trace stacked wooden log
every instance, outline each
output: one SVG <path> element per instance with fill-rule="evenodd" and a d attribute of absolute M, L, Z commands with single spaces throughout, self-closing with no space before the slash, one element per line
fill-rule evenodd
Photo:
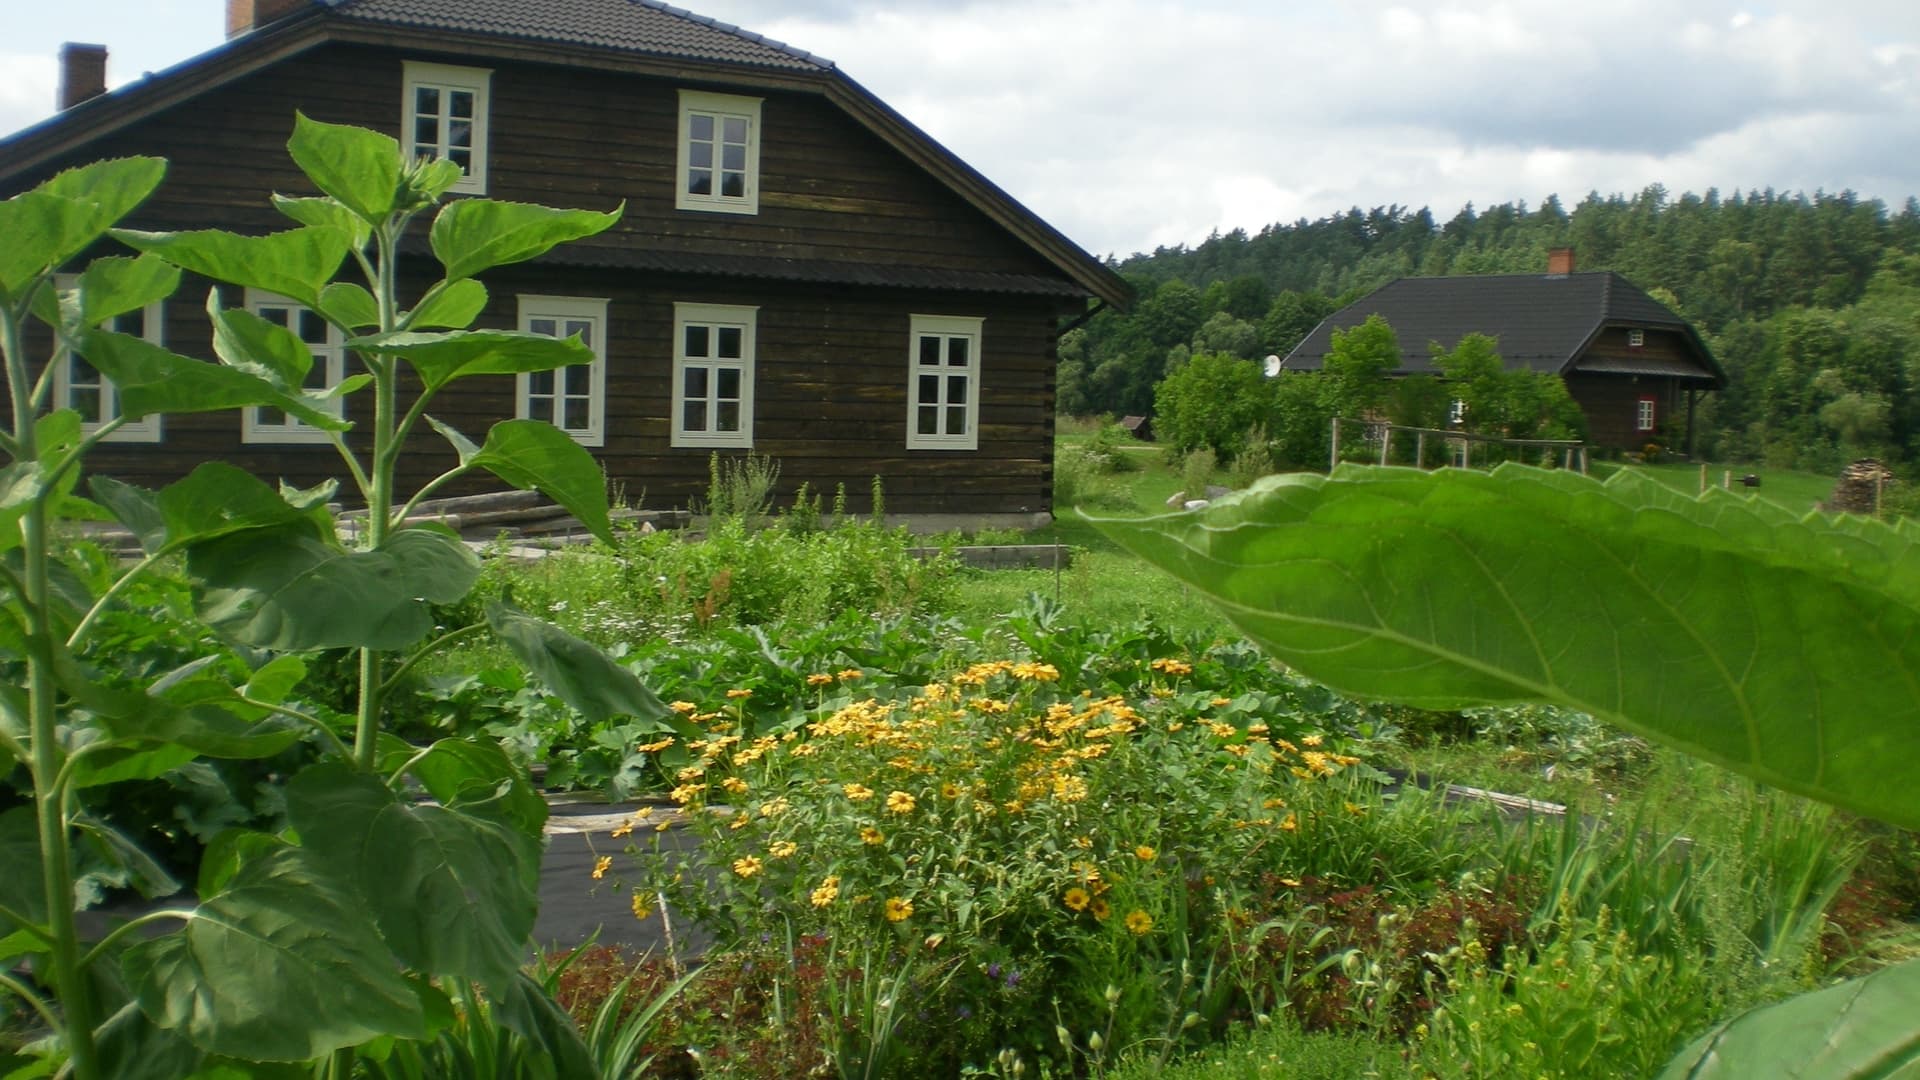
<path fill-rule="evenodd" d="M 1825 512 L 1842 512 L 1870 515 L 1877 514 L 1886 490 L 1899 482 L 1895 474 L 1875 458 L 1855 460 L 1842 471 L 1832 495 L 1818 507 Z"/>

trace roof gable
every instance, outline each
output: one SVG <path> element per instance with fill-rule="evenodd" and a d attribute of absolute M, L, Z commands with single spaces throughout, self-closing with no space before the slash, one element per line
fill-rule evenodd
<path fill-rule="evenodd" d="M 335 40 L 419 48 L 444 55 L 471 55 L 484 62 L 489 48 L 540 62 L 597 67 L 732 86 L 817 94 L 834 104 L 1056 268 L 1079 292 L 1123 308 L 1131 305 L 1134 292 L 1117 274 L 824 59 L 739 28 L 654 0 L 307 0 L 295 12 L 139 82 L 88 101 L 0 141 L 0 183 L 65 154 L 83 151 L 89 142 L 281 60 Z"/>
<path fill-rule="evenodd" d="M 1327 317 L 1287 356 L 1284 366 L 1290 370 L 1317 370 L 1332 346 L 1332 334 L 1362 324 L 1369 316 L 1379 314 L 1396 332 L 1402 356 L 1400 374 L 1434 373 L 1432 345 L 1451 351 L 1466 334 L 1481 333 L 1498 338 L 1498 350 L 1508 368 L 1554 373 L 1568 372 L 1589 344 L 1607 327 L 1622 326 L 1678 332 L 1687 340 L 1700 366 L 1692 372 L 1724 379 L 1707 349 L 1689 323 L 1615 271 L 1550 275 L 1473 275 L 1398 279 Z"/>

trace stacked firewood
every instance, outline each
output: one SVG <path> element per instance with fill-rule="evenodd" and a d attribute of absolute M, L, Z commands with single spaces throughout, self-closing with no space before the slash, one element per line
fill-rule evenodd
<path fill-rule="evenodd" d="M 1842 471 L 1832 495 L 1819 508 L 1827 512 L 1843 512 L 1868 515 L 1876 514 L 1887 490 L 1899 481 L 1895 474 L 1876 459 L 1869 458 L 1853 462 Z"/>

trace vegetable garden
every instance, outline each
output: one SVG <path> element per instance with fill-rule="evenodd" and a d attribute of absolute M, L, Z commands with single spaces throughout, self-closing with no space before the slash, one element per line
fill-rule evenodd
<path fill-rule="evenodd" d="M 300 119 L 290 148 L 325 197 L 276 202 L 299 227 L 273 237 L 113 233 L 141 257 L 95 259 L 70 291 L 51 282 L 159 182 L 161 163 L 134 160 L 79 169 L 0 206 L 0 304 L 14 416 L 5 439 L 1 745 L 12 758 L 0 832 L 10 871 L 0 883 L 5 1075 L 148 1076 L 1565 1076 L 1745 1076 L 1789 1061 L 1818 1076 L 1894 1075 L 1917 1066 L 1911 922 L 1920 910 L 1913 740 L 1916 603 L 1910 526 L 1802 517 L 1720 491 L 1693 500 L 1629 472 L 1601 482 L 1508 466 L 1492 474 L 1366 469 L 1268 479 L 1201 512 L 1109 520 L 1067 573 L 968 571 L 877 523 L 803 509 L 761 525 L 716 514 L 702 540 L 612 530 L 593 461 L 551 428 L 510 420 L 477 443 L 446 427 L 461 465 L 546 494 L 589 522 L 598 544 L 528 564 L 477 557 L 441 530 L 403 523 L 417 494 L 391 490 L 392 458 L 447 382 L 583 362 L 579 343 L 468 328 L 485 300 L 474 274 L 606 227 L 609 217 L 468 199 L 437 209 L 446 170 L 401 164 L 390 138 Z M 80 476 L 83 454 L 104 435 L 43 406 L 49 379 L 24 354 L 29 323 L 53 330 L 48 366 L 80 352 L 117 385 L 124 416 L 268 405 L 330 431 L 369 523 L 347 547 L 319 492 L 283 492 L 216 464 L 156 493 Z M 348 331 L 370 374 L 345 391 L 376 399 L 370 454 L 353 454 L 336 418 L 300 386 L 311 356 L 283 330 L 212 304 L 220 363 L 190 360 L 98 326 L 175 288 L 180 268 L 293 296 Z M 633 919 L 699 923 L 714 946 L 633 956 L 595 944 L 536 956 L 529 940 L 544 806 L 537 784 L 638 803 L 582 887 L 619 892 Z M 425 212 L 445 279 L 407 308 L 390 271 L 398 235 Z M 1566 814 L 1512 814 L 1421 782 L 1439 766 L 1482 785 L 1566 804 Z M 136 533 L 144 555 L 129 567 L 71 539 L 76 520 L 111 516 Z M 101 927 L 80 913 L 111 897 L 174 895 L 186 882 L 196 899 Z"/>

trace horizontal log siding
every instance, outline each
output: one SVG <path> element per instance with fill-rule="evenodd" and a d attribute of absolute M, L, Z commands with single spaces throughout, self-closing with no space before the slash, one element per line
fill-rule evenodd
<path fill-rule="evenodd" d="M 678 301 L 758 306 L 753 452 L 782 461 L 780 491 L 789 496 L 803 481 L 830 497 L 836 485 L 845 484 L 857 507 L 865 507 L 872 477 L 880 475 L 892 510 L 911 513 L 989 513 L 1046 510 L 1051 504 L 1054 327 L 1060 312 L 1045 301 L 875 290 L 850 296 L 829 288 L 680 284 L 659 276 L 512 269 L 489 274 L 491 300 L 479 326 L 515 327 L 520 293 L 606 297 L 609 302 L 606 444 L 596 452 L 612 480 L 653 508 L 679 507 L 705 490 L 710 450 L 669 447 L 673 304 Z M 976 451 L 907 451 L 906 438 L 910 317 L 916 313 L 984 317 L 979 415 L 980 445 Z M 211 458 L 235 462 L 267 480 L 307 486 L 341 474 L 330 447 L 242 444 L 238 413 L 167 417 L 161 444 L 105 444 L 92 459 L 94 471 L 154 487 Z M 461 381 L 434 401 L 430 413 L 479 442 L 491 424 L 514 415 L 514 379 L 491 377 Z M 167 345 L 188 356 L 212 355 L 203 305 L 207 282 L 191 281 L 165 309 Z M 452 454 L 436 434 L 422 430 L 401 461 L 403 488 L 409 491 L 454 464 Z M 364 421 L 371 401 L 365 391 L 348 400 L 347 418 Z M 447 493 L 471 492 L 500 486 L 489 478 L 474 478 Z M 410 278 L 402 295 L 417 295 L 425 281 Z"/>
<path fill-rule="evenodd" d="M 1669 377 L 1580 373 L 1566 375 L 1567 390 L 1586 416 L 1589 444 L 1628 450 L 1642 450 L 1651 441 L 1679 449 L 1685 434 L 1685 394 L 1679 381 Z M 1647 394 L 1656 397 L 1656 429 L 1651 433 L 1636 430 L 1638 401 Z"/>

